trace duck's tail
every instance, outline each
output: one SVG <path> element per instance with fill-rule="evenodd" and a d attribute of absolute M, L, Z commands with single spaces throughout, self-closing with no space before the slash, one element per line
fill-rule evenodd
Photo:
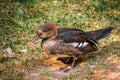
<path fill-rule="evenodd" d="M 87 38 L 89 38 L 95 40 L 99 40 L 104 38 L 108 36 L 108 34 L 109 36 L 113 28 L 111 26 L 104 29 L 101 29 L 87 32 L 86 33 Z"/>

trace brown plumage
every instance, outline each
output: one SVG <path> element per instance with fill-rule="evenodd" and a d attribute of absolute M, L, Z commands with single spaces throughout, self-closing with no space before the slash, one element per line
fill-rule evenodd
<path fill-rule="evenodd" d="M 48 54 L 57 56 L 61 57 L 72 56 L 73 58 L 72 68 L 74 65 L 74 63 L 78 56 L 82 56 L 80 55 L 90 52 L 96 51 L 98 50 L 97 45 L 97 41 L 103 38 L 104 38 L 110 34 L 113 28 L 111 27 L 110 27 L 103 29 L 93 31 L 85 32 L 83 30 L 72 28 L 59 28 L 57 29 L 56 25 L 53 23 L 47 23 L 39 27 L 38 31 L 37 29 L 37 34 L 35 38 L 30 42 L 30 45 L 34 43 L 39 39 L 42 39 L 41 46 L 43 51 Z"/>

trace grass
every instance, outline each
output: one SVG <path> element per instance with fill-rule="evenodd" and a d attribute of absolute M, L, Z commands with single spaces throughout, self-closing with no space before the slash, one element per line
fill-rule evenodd
<path fill-rule="evenodd" d="M 120 65 L 119 60 L 120 62 L 120 53 L 119 55 L 120 49 L 120 17 L 120 1 L 118 0 L 110 0 L 112 1 L 107 0 L 103 1 L 99 0 L 87 0 L 83 1 L 75 0 L 60 0 L 62 1 L 54 0 L 0 0 L 0 37 L 1 35 L 0 42 L 0 63 L 0 80 L 29 80 L 33 78 L 35 74 L 29 77 L 30 73 L 38 73 L 38 75 L 36 74 L 38 80 L 40 79 L 45 80 L 51 80 L 56 79 L 57 75 L 58 79 L 65 80 L 101 80 L 103 79 L 108 80 L 107 77 L 112 74 L 112 72 L 117 73 L 115 74 L 119 73 L 114 69 L 120 71 L 120 68 L 118 68 Z M 31 40 L 35 34 L 35 30 L 41 25 L 45 23 L 46 22 L 54 22 L 59 26 L 69 27 L 73 27 L 82 29 L 86 31 L 91 30 L 103 28 L 111 25 L 115 28 L 114 29 L 111 36 L 99 42 L 100 49 L 96 52 L 95 53 L 84 58 L 82 62 L 78 65 L 74 71 L 68 75 L 68 74 L 63 75 L 65 76 L 58 76 L 57 74 L 50 72 L 45 69 L 43 64 L 44 56 L 42 55 L 40 45 L 38 44 L 37 43 L 35 47 L 30 47 L 26 45 L 31 41 Z M 12 58 L 3 60 L 3 54 L 8 55 L 5 50 L 9 47 L 12 49 L 13 55 L 14 53 L 16 57 L 11 59 Z M 24 49 L 27 49 L 27 53 L 22 52 L 20 51 Z M 117 79 L 117 77 L 114 78 Z"/>

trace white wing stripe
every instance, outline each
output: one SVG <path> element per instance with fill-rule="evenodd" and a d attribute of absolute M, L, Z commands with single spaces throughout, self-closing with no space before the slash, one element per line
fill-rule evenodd
<path fill-rule="evenodd" d="M 68 43 L 71 45 L 75 47 L 82 48 L 87 46 L 89 44 L 86 42 L 82 42 L 84 43 Z"/>
<path fill-rule="evenodd" d="M 75 47 L 77 47 L 79 43 L 68 43 L 71 45 Z"/>
<path fill-rule="evenodd" d="M 77 46 L 78 48 L 82 47 L 83 43 L 81 43 Z"/>
<path fill-rule="evenodd" d="M 82 46 L 82 48 L 87 46 L 89 44 L 86 42 L 84 42 Z"/>

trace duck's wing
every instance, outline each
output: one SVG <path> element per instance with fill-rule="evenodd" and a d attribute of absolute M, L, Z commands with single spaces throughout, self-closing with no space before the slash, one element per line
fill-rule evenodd
<path fill-rule="evenodd" d="M 59 28 L 58 30 L 58 34 L 59 38 L 63 40 L 64 42 L 73 46 L 77 48 L 84 53 L 96 51 L 97 49 L 97 42 L 95 40 L 87 38 L 86 35 L 87 34 L 83 31 L 78 29 L 72 28 Z"/>
<path fill-rule="evenodd" d="M 113 28 L 111 27 L 106 27 L 108 28 L 96 30 L 87 32 L 83 32 L 82 30 L 69 28 L 69 29 L 64 30 L 64 27 L 62 30 L 62 28 L 58 30 L 58 34 L 59 38 L 63 40 L 64 42 L 72 45 L 77 48 L 79 48 L 79 50 L 85 52 L 85 53 L 95 51 L 97 50 L 97 41 L 106 37 L 110 34 Z"/>
<path fill-rule="evenodd" d="M 85 32 L 77 31 L 68 31 L 67 33 L 67 31 L 63 34 L 65 35 L 59 36 L 64 42 L 73 46 L 77 48 L 84 53 L 92 52 L 98 50 L 97 46 L 97 42 L 94 40 L 90 38 L 87 38 L 86 33 Z"/>

